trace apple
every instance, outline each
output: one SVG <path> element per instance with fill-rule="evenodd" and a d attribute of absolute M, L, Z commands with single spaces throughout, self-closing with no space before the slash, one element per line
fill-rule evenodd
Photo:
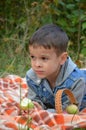
<path fill-rule="evenodd" d="M 26 110 L 34 108 L 34 104 L 33 103 L 30 99 L 26 98 L 25 98 L 21 100 L 20 107 L 24 110 Z"/>
<path fill-rule="evenodd" d="M 32 101 L 28 103 L 28 108 L 30 109 L 34 108 L 34 105 Z"/>
<path fill-rule="evenodd" d="M 68 114 L 78 114 L 79 112 L 78 106 L 74 104 L 71 104 L 67 106 L 66 111 Z"/>

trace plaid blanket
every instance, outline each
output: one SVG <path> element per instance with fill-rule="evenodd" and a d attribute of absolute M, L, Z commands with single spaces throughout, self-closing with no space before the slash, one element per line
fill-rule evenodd
<path fill-rule="evenodd" d="M 86 109 L 85 109 L 78 114 L 79 115 L 75 115 L 64 113 L 60 114 L 56 113 L 52 113 L 42 109 L 42 107 L 36 102 L 34 102 L 34 107 L 33 109 L 29 111 L 25 111 L 20 109 L 20 99 L 22 99 L 27 96 L 29 89 L 28 91 L 28 87 L 26 83 L 25 78 L 22 78 L 16 75 L 9 75 L 3 78 L 0 78 L 0 130 L 28 130 L 29 127 L 35 130 L 64 130 L 68 129 L 81 128 L 86 129 Z"/>

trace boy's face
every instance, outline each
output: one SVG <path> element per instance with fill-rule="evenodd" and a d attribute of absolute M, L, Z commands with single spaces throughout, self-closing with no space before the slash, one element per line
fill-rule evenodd
<path fill-rule="evenodd" d="M 49 49 L 45 49 L 45 48 L 41 46 L 42 47 L 36 46 L 38 47 L 29 46 L 29 49 L 31 61 L 31 65 L 33 69 L 39 78 L 45 78 L 49 80 L 53 79 L 51 78 L 55 78 L 57 77 L 60 70 L 61 65 L 64 64 L 65 60 L 66 62 L 67 55 L 63 53 L 58 57 L 55 52 L 55 49 L 53 48 Z"/>

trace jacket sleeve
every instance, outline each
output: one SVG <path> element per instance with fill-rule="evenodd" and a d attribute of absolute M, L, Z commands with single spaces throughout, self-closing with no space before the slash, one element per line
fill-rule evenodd
<path fill-rule="evenodd" d="M 29 98 L 33 101 L 37 102 L 41 105 L 43 109 L 46 109 L 46 107 L 41 100 L 40 97 L 38 97 L 34 91 L 29 87 L 28 98 Z"/>
<path fill-rule="evenodd" d="M 41 105 L 43 109 L 46 109 L 46 107 L 41 100 L 39 96 L 37 96 L 35 92 L 28 86 L 29 88 L 28 94 L 28 98 L 32 100 L 33 101 L 37 102 Z"/>
<path fill-rule="evenodd" d="M 83 78 L 79 78 L 81 79 L 76 80 L 72 86 L 71 85 L 71 90 L 73 93 L 78 103 L 78 106 L 80 110 L 82 100 L 84 96 L 85 92 L 85 80 Z M 68 104 L 70 103 L 69 100 L 66 100 L 63 104 L 63 110 L 67 105 Z"/>

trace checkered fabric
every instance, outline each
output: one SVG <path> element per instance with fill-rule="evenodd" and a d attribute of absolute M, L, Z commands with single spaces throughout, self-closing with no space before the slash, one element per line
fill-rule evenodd
<path fill-rule="evenodd" d="M 28 130 L 29 127 L 33 129 L 34 130 L 65 130 L 77 128 L 81 128 L 86 129 L 86 109 L 85 109 L 79 113 L 80 114 L 75 115 L 64 113 L 61 114 L 48 112 L 47 111 L 42 109 L 42 108 L 38 103 L 34 102 L 34 107 L 32 110 L 26 111 L 20 109 L 20 99 L 22 99 L 27 96 L 29 89 L 28 91 L 28 87 L 26 83 L 25 78 L 22 78 L 16 75 L 9 75 L 3 78 L 0 78 L 0 130 Z"/>

